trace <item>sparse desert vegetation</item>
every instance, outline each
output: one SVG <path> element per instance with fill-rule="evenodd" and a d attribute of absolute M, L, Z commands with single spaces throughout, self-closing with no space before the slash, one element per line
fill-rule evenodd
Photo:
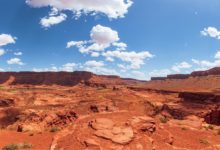
<path fill-rule="evenodd" d="M 117 148 L 122 147 L 126 148 L 141 147 L 148 149 L 155 147 L 159 149 L 168 148 L 178 148 L 199 149 L 212 147 L 216 147 L 220 142 L 220 138 L 215 138 L 219 135 L 218 126 L 218 110 L 216 106 L 219 102 L 214 98 L 218 98 L 218 94 L 212 93 L 189 92 L 163 90 L 155 88 L 159 81 L 151 81 L 147 82 L 117 77 L 101 76 L 85 72 L 75 73 L 73 80 L 68 79 L 67 86 L 65 80 L 68 78 L 59 79 L 59 83 L 62 79 L 62 85 L 30 85 L 24 85 L 20 84 L 16 85 L 5 86 L 5 90 L 0 90 L 0 125 L 2 129 L 0 132 L 0 139 L 8 139 L 0 141 L 0 147 L 5 150 L 16 149 L 41 149 L 45 150 L 54 147 L 57 149 L 73 149 L 77 146 L 78 149 L 82 149 L 90 148 L 91 146 L 104 149 L 111 147 Z M 57 78 L 51 79 L 44 79 L 56 83 Z M 33 79 L 29 78 L 34 84 L 40 78 Z M 27 142 L 19 143 L 20 139 L 31 142 Z M 154 86 L 150 88 L 151 82 L 156 82 Z M 169 80 L 169 84 L 173 84 L 174 80 Z M 209 104 L 203 101 L 209 99 Z M 190 79 L 182 79 L 184 82 Z M 15 88 L 16 92 L 10 90 Z M 43 146 L 41 141 L 44 141 Z M 70 86 L 68 84 L 75 84 Z"/>

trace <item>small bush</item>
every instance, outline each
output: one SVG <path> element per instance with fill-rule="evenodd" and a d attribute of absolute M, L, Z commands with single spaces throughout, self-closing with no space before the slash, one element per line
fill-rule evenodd
<path fill-rule="evenodd" d="M 180 128 L 185 131 L 186 130 L 188 129 L 185 127 Z"/>
<path fill-rule="evenodd" d="M 160 120 L 161 123 L 166 123 L 170 120 L 166 117 L 161 117 Z"/>
<path fill-rule="evenodd" d="M 210 143 L 208 141 L 204 139 L 200 139 L 199 142 L 202 144 L 206 144 L 206 145 Z"/>
<path fill-rule="evenodd" d="M 5 146 L 4 145 L 3 150 L 18 150 L 19 148 L 18 144 L 10 144 Z"/>
<path fill-rule="evenodd" d="M 33 145 L 27 142 L 25 142 L 21 144 L 20 148 L 24 149 L 28 149 L 33 147 Z"/>
<path fill-rule="evenodd" d="M 204 129 L 209 130 L 213 130 L 215 128 L 211 125 L 209 125 L 204 127 L 206 128 Z"/>
<path fill-rule="evenodd" d="M 60 131 L 60 128 L 56 127 L 52 127 L 50 130 L 50 132 L 56 132 Z"/>
<path fill-rule="evenodd" d="M 220 135 L 220 128 L 217 132 L 218 135 Z"/>

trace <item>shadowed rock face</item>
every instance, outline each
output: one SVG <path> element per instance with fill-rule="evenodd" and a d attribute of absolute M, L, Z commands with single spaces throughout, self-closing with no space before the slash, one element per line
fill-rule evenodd
<path fill-rule="evenodd" d="M 47 85 L 51 85 L 53 84 L 71 86 L 76 85 L 82 81 L 86 81 L 90 79 L 93 75 L 92 73 L 88 72 L 71 72 L 73 73 L 65 72 L 1 72 L 0 75 L 0 84 L 4 84 L 5 83 L 13 77 L 14 78 L 13 81 L 12 81 L 9 83 L 13 85 L 22 84 L 41 85 L 43 84 Z"/>
<path fill-rule="evenodd" d="M 130 79 L 120 78 L 119 76 L 107 75 L 97 75 L 90 72 L 82 71 L 77 71 L 73 72 L 0 72 L 0 84 L 11 85 L 54 85 L 71 86 L 78 85 L 76 84 L 82 83 L 88 86 L 97 87 L 101 87 L 105 88 L 107 84 L 108 85 L 116 85 L 135 84 L 144 83 L 144 81 L 134 80 L 136 79 Z"/>
<path fill-rule="evenodd" d="M 201 76 L 216 75 L 220 75 L 220 67 L 216 67 L 209 70 L 205 71 L 196 71 L 191 73 L 190 75 L 194 77 L 197 76 Z"/>
<path fill-rule="evenodd" d="M 205 117 L 205 121 L 210 124 L 220 125 L 220 109 L 215 109 L 217 110 L 213 110 L 206 115 Z"/>
<path fill-rule="evenodd" d="M 180 93 L 179 94 L 179 98 L 183 99 L 185 101 L 200 103 L 213 102 L 219 102 L 220 100 L 220 95 L 216 95 L 212 93 L 198 92 L 182 92 Z"/>
<path fill-rule="evenodd" d="M 198 77 L 202 76 L 215 75 L 220 75 L 220 67 L 216 67 L 209 70 L 205 71 L 197 71 L 193 72 L 190 74 L 177 74 L 167 75 L 167 77 L 152 77 L 151 80 L 159 80 L 174 79 L 186 79 L 190 77 Z"/>
<path fill-rule="evenodd" d="M 186 79 L 190 77 L 190 75 L 186 74 L 176 74 L 172 75 L 168 75 L 167 78 L 168 79 Z"/>

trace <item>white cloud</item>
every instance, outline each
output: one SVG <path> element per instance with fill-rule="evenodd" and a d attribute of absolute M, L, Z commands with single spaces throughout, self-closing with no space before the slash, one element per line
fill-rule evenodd
<path fill-rule="evenodd" d="M 69 72 L 73 72 L 74 71 L 76 66 L 78 65 L 74 63 L 67 63 L 65 64 L 64 64 L 60 70 Z"/>
<path fill-rule="evenodd" d="M 138 52 L 131 51 L 133 52 L 117 51 L 118 50 L 114 51 L 108 51 L 104 53 L 103 52 L 103 56 L 104 56 L 108 59 L 118 58 L 119 59 L 125 62 L 129 62 L 131 64 L 130 67 L 132 69 L 139 69 L 141 65 L 145 64 L 144 63 L 144 60 L 150 58 L 154 57 L 153 56 L 150 52 L 146 51 Z"/>
<path fill-rule="evenodd" d="M 21 52 L 15 52 L 14 55 L 19 56 L 23 55 L 23 53 Z"/>
<path fill-rule="evenodd" d="M 66 48 L 70 48 L 74 46 L 81 47 L 88 42 L 84 41 L 69 41 L 68 43 L 67 41 L 67 45 Z"/>
<path fill-rule="evenodd" d="M 127 44 L 122 42 L 116 42 L 111 45 L 118 47 L 117 48 L 116 50 L 120 50 L 118 51 L 122 50 L 126 50 L 127 46 Z"/>
<path fill-rule="evenodd" d="M 92 52 L 91 55 L 91 57 L 99 57 L 101 55 L 97 52 Z"/>
<path fill-rule="evenodd" d="M 92 53 L 95 51 L 103 51 L 107 48 L 109 47 L 114 43 L 118 41 L 119 41 L 119 37 L 117 31 L 111 29 L 111 28 L 100 25 L 97 25 L 93 27 L 90 33 L 90 38 L 92 38 L 88 41 L 70 41 L 68 42 L 66 47 L 69 48 L 75 46 L 78 48 L 81 53 Z"/>
<path fill-rule="evenodd" d="M 4 69 L 0 68 L 0 72 L 6 71 Z"/>
<path fill-rule="evenodd" d="M 14 44 L 16 39 L 16 37 L 12 37 L 11 35 L 7 34 L 0 34 L 0 46 L 4 46 L 10 44 Z"/>
<path fill-rule="evenodd" d="M 5 54 L 5 50 L 0 48 L 0 56 L 1 56 Z"/>
<path fill-rule="evenodd" d="M 118 67 L 123 70 L 127 70 L 128 69 L 127 66 L 126 66 L 122 64 L 117 64 Z"/>
<path fill-rule="evenodd" d="M 172 71 L 168 69 L 163 69 L 161 70 L 154 70 L 151 72 L 149 74 L 150 77 L 164 77 L 168 75 L 169 73 L 170 75 Z"/>
<path fill-rule="evenodd" d="M 215 53 L 215 58 L 218 59 L 220 59 L 220 51 L 217 51 L 216 55 Z"/>
<path fill-rule="evenodd" d="M 41 17 L 40 24 L 43 26 L 41 27 L 48 28 L 52 26 L 60 23 L 66 20 L 67 16 L 67 15 L 63 13 L 59 13 L 58 9 L 54 8 L 52 8 L 51 12 L 48 14 L 50 15 L 42 18 Z"/>
<path fill-rule="evenodd" d="M 99 25 L 97 25 L 93 27 L 91 31 L 90 36 L 93 42 L 98 44 L 101 45 L 109 45 L 114 42 L 118 41 L 119 39 L 117 31 L 111 29 L 111 28 Z"/>
<path fill-rule="evenodd" d="M 113 18 L 115 19 L 124 17 L 124 15 L 128 12 L 128 8 L 132 5 L 133 2 L 130 0 L 84 0 L 26 0 L 26 3 L 31 6 L 40 8 L 41 7 L 45 7 L 49 6 L 53 8 L 56 8 L 62 11 L 63 10 L 68 10 L 73 12 L 76 16 L 77 17 L 81 16 L 83 14 L 90 14 L 92 15 L 100 13 L 103 14 L 107 15 L 109 18 Z"/>
<path fill-rule="evenodd" d="M 179 63 L 173 66 L 172 69 L 174 71 L 180 73 L 182 69 L 187 69 L 192 67 L 193 66 L 186 62 L 182 62 L 180 63 Z"/>
<path fill-rule="evenodd" d="M 134 78 L 143 80 L 147 80 L 147 76 L 145 75 L 146 74 L 140 71 L 133 71 L 131 72 Z"/>
<path fill-rule="evenodd" d="M 136 51 L 126 51 L 127 45 L 128 44 L 119 41 L 120 39 L 117 31 L 114 30 L 108 27 L 106 27 L 99 25 L 95 25 L 92 29 L 90 33 L 90 40 L 86 41 L 70 41 L 68 42 L 66 47 L 69 48 L 73 46 L 77 47 L 81 53 L 89 54 L 93 57 L 95 57 L 104 56 L 106 61 L 114 62 L 116 58 L 124 62 L 130 63 L 129 67 L 127 68 L 132 69 L 138 69 L 142 66 L 141 65 L 145 64 L 145 60 L 153 57 L 153 55 L 148 51 L 134 52 Z M 110 51 L 109 49 L 114 49 Z"/>
<path fill-rule="evenodd" d="M 24 65 L 24 63 L 20 60 L 22 59 L 16 58 L 12 58 L 8 60 L 7 63 L 11 65 L 13 64 L 20 65 Z"/>
<path fill-rule="evenodd" d="M 93 60 L 85 62 L 85 66 L 90 67 L 103 67 L 105 65 L 102 61 L 98 61 Z"/>
<path fill-rule="evenodd" d="M 220 39 L 220 31 L 218 31 L 218 29 L 214 27 L 207 27 L 209 28 L 204 28 L 203 32 L 202 30 L 201 33 L 203 36 L 208 36 L 218 39 Z"/>
<path fill-rule="evenodd" d="M 215 67 L 219 67 L 220 65 L 220 60 L 209 61 L 207 60 L 200 60 L 192 59 L 192 62 L 197 65 L 201 68 L 207 68 L 207 69 Z"/>

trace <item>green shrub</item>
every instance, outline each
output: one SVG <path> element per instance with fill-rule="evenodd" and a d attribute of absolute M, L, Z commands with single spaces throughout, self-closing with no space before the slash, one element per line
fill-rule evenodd
<path fill-rule="evenodd" d="M 206 145 L 210 143 L 208 141 L 204 139 L 200 139 L 199 142 L 203 144 L 207 144 Z"/>
<path fill-rule="evenodd" d="M 56 127 L 52 127 L 50 130 L 50 132 L 56 132 L 60 131 L 60 128 Z"/>
<path fill-rule="evenodd" d="M 24 149 L 28 149 L 33 147 L 33 145 L 27 142 L 25 142 L 21 144 L 20 148 Z"/>
<path fill-rule="evenodd" d="M 18 144 L 10 144 L 5 146 L 4 145 L 3 150 L 18 150 L 19 148 Z"/>
<path fill-rule="evenodd" d="M 217 132 L 218 135 L 220 135 L 220 128 Z"/>
<path fill-rule="evenodd" d="M 170 120 L 166 117 L 161 117 L 160 120 L 161 123 L 166 123 Z"/>
<path fill-rule="evenodd" d="M 204 127 L 206 128 L 204 129 L 209 130 L 213 130 L 215 128 L 211 125 L 209 125 Z"/>
<path fill-rule="evenodd" d="M 27 142 L 23 142 L 25 143 L 17 144 L 10 144 L 3 147 L 3 150 L 17 150 L 21 148 L 22 149 L 28 149 L 33 147 L 33 145 Z"/>
<path fill-rule="evenodd" d="M 186 130 L 188 129 L 185 127 L 180 128 L 185 131 Z"/>

